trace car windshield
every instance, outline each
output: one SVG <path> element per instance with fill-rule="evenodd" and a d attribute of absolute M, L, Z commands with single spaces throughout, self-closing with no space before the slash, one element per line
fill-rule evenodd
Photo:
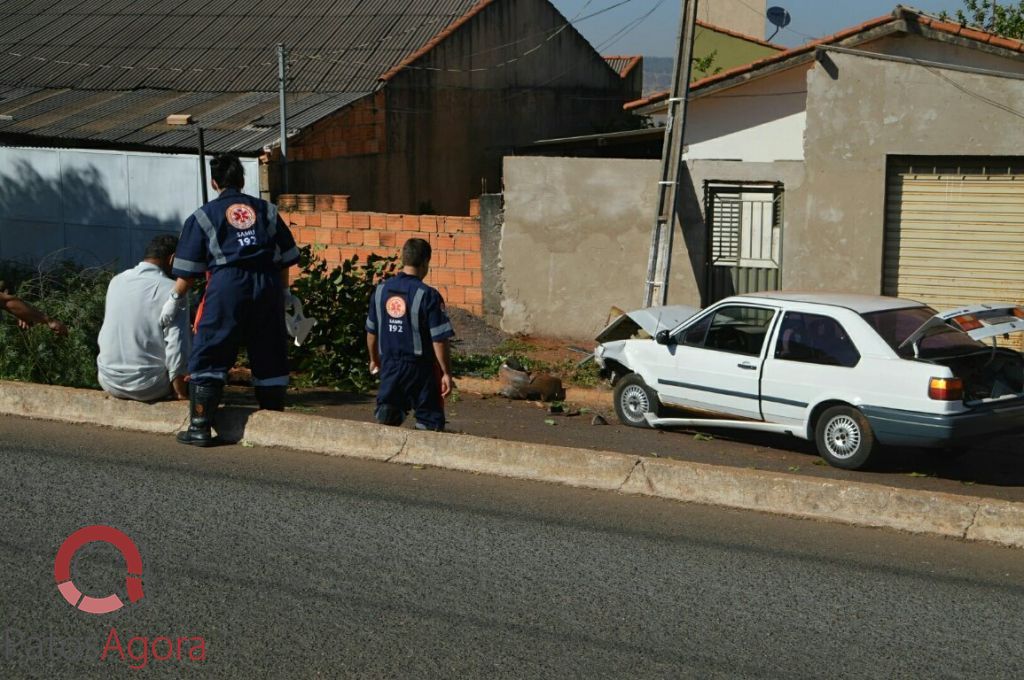
<path fill-rule="evenodd" d="M 904 341 L 932 317 L 937 313 L 929 307 L 916 307 L 868 313 L 861 315 L 883 339 L 901 358 L 913 358 L 915 349 L 910 345 L 900 347 Z M 930 335 L 919 341 L 919 357 L 924 358 L 942 357 L 984 349 L 984 344 L 974 340 L 962 331 L 947 326 L 934 330 Z"/>

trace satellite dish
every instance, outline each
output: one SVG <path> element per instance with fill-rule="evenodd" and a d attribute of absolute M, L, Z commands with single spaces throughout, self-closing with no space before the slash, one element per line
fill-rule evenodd
<path fill-rule="evenodd" d="M 789 12 L 785 8 L 778 6 L 772 6 L 767 11 L 767 17 L 769 22 L 776 27 L 775 32 L 768 38 L 769 42 L 783 28 L 787 27 L 791 22 L 792 18 Z"/>

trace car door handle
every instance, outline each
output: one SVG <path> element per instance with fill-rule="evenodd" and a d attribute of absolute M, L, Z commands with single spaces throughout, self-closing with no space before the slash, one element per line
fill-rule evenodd
<path fill-rule="evenodd" d="M 740 368 L 746 370 L 757 370 L 757 366 L 753 364 L 747 362 L 743 362 L 736 365 Z"/>

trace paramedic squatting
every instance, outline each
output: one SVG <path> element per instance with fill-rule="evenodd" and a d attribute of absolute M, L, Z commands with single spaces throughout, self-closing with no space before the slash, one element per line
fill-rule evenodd
<path fill-rule="evenodd" d="M 201 317 L 197 319 L 189 363 L 190 420 L 188 429 L 176 435 L 180 443 L 208 447 L 215 442 L 211 430 L 229 370 L 234 366 L 240 344 L 247 348 L 259 408 L 283 411 L 289 377 L 285 309 L 295 303 L 288 284 L 288 269 L 299 261 L 299 253 L 292 235 L 272 203 L 242 193 L 244 170 L 237 156 L 223 154 L 211 159 L 211 186 L 220 195 L 196 211 L 184 224 L 171 273 L 178 279 L 162 311 L 161 322 L 168 325 L 186 302 L 186 294 L 196 275 L 208 275 Z"/>
<path fill-rule="evenodd" d="M 449 339 L 455 334 L 439 291 L 422 282 L 428 273 L 432 251 L 428 241 L 414 237 L 405 243 L 402 250 L 403 270 L 397 275 L 379 284 L 371 298 L 366 324 L 371 373 L 379 372 L 380 380 L 375 417 L 380 424 L 396 426 L 401 425 L 410 409 L 414 410 L 417 429 L 443 431 L 445 425 L 444 400 L 454 387 L 450 365 Z"/>

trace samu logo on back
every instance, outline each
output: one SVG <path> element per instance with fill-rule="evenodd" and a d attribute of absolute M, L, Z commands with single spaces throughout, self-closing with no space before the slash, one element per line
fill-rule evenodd
<path fill-rule="evenodd" d="M 84 595 L 75 585 L 71 578 L 71 564 L 74 557 L 81 548 L 90 543 L 103 542 L 114 546 L 124 557 L 128 572 L 126 579 L 126 589 L 130 602 L 135 603 L 143 598 L 142 575 L 142 558 L 137 546 L 128 535 L 117 529 L 102 525 L 94 525 L 80 529 L 69 536 L 58 550 L 54 565 L 54 574 L 60 593 L 69 604 L 86 613 L 98 615 L 106 614 L 119 610 L 124 604 L 120 597 L 114 594 L 99 598 Z"/>

